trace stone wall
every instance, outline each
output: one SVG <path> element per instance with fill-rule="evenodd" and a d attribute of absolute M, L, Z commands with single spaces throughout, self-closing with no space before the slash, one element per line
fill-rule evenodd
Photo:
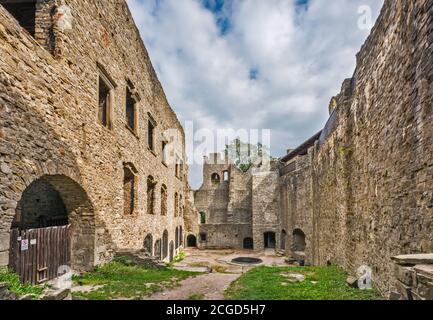
<path fill-rule="evenodd" d="M 393 257 L 395 277 L 396 279 L 395 283 L 396 291 L 391 293 L 391 299 L 396 300 L 433 300 L 433 254 L 420 254 L 416 255 L 405 255 Z"/>
<path fill-rule="evenodd" d="M 252 194 L 253 192 L 253 220 L 252 224 L 254 244 L 254 250 L 261 250 L 265 249 L 264 236 L 265 233 L 270 232 L 275 233 L 275 249 L 280 248 L 281 230 L 282 232 L 279 216 L 280 216 L 279 205 L 279 178 L 278 171 L 258 171 L 253 173 Z"/>
<path fill-rule="evenodd" d="M 151 233 L 154 240 L 161 239 L 164 230 L 168 231 L 170 241 L 175 240 L 175 228 L 184 225 L 183 217 L 174 217 L 174 195 L 177 191 L 185 200 L 186 171 L 176 178 L 174 163 L 164 164 L 161 149 L 163 133 L 174 128 L 180 137 L 174 149 L 180 158 L 185 159 L 183 129 L 167 100 L 125 1 L 89 1 L 67 0 L 73 18 L 70 30 L 61 15 L 55 16 L 57 10 L 51 9 L 54 39 L 54 53 L 40 38 L 36 40 L 21 28 L 15 19 L 0 4 L 0 239 L 0 265 L 8 265 L 9 231 L 23 192 L 31 183 L 43 177 L 51 178 L 64 201 L 68 214 L 76 217 L 74 227 L 79 231 L 92 233 L 82 245 L 93 249 L 94 257 L 88 258 L 95 264 L 107 261 L 116 249 L 140 249 L 147 234 Z M 111 111 L 110 126 L 104 127 L 98 120 L 98 80 L 102 71 L 108 77 L 113 87 L 110 97 Z M 156 192 L 154 216 L 147 213 L 147 178 L 151 174 L 159 191 L 164 183 L 168 191 L 168 215 L 160 216 L 160 192 Z M 124 195 L 123 191 L 124 169 L 126 165 L 135 169 L 136 194 L 134 214 L 124 215 Z M 137 127 L 133 132 L 126 125 L 125 96 L 127 86 L 135 88 Z M 155 150 L 150 150 L 147 141 L 148 123 L 151 118 L 156 122 Z M 39 7 L 54 6 L 56 1 L 39 1 Z M 43 37 L 48 19 L 43 19 L 39 36 Z M 78 188 L 62 188 L 71 180 Z"/>
<path fill-rule="evenodd" d="M 357 57 L 357 66 L 353 78 L 344 82 L 341 93 L 335 98 L 335 110 L 321 137 L 309 151 L 307 166 L 289 173 L 282 179 L 282 206 L 288 228 L 303 227 L 307 237 L 308 256 L 313 263 L 321 265 L 331 263 L 340 265 L 353 274 L 360 266 L 367 265 L 373 269 L 373 277 L 377 288 L 385 295 L 394 289 L 392 257 L 399 254 L 413 254 L 433 251 L 433 128 L 431 124 L 433 120 L 433 6 L 431 1 L 386 0 L 377 23 Z"/>
<path fill-rule="evenodd" d="M 251 171 L 244 173 L 229 161 L 228 157 L 220 154 L 212 154 L 205 158 L 205 162 L 203 168 L 203 184 L 200 189 L 195 192 L 194 199 L 194 204 L 198 211 L 206 214 L 206 223 L 200 225 L 200 234 L 206 234 L 206 241 L 199 241 L 200 248 L 242 248 L 244 239 L 247 238 L 252 238 L 252 175 Z M 212 176 L 217 173 L 220 178 L 220 183 L 213 183 Z M 228 173 L 228 180 L 224 182 L 224 172 Z"/>

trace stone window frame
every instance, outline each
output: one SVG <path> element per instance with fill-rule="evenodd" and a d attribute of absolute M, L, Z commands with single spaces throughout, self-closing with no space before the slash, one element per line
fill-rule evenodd
<path fill-rule="evenodd" d="M 168 212 L 168 189 L 166 185 L 164 184 L 162 184 L 161 189 L 161 209 L 160 207 L 161 212 L 161 216 L 167 216 Z"/>
<path fill-rule="evenodd" d="M 206 224 L 207 222 L 207 216 L 206 212 L 200 212 L 200 224 Z"/>
<path fill-rule="evenodd" d="M 147 214 L 151 215 L 155 215 L 156 213 L 155 207 L 156 199 L 157 181 L 150 174 L 147 178 L 146 185 L 146 203 L 147 207 L 146 210 Z M 152 194 L 153 192 L 152 198 L 152 202 L 150 205 L 149 200 L 149 190 L 150 186 L 152 189 Z"/>
<path fill-rule="evenodd" d="M 125 209 L 126 209 L 124 206 L 124 216 L 128 217 L 132 217 L 136 216 L 138 212 L 137 207 L 138 209 L 138 193 L 139 179 L 138 172 L 134 165 L 131 163 L 123 163 L 123 173 L 124 171 L 124 174 L 127 169 L 133 176 L 133 206 L 131 212 L 127 214 Z M 123 182 L 124 180 L 125 182 L 125 176 L 124 178 Z M 124 192 L 124 187 L 122 189 Z M 123 200 L 125 199 L 123 195 Z"/>
<path fill-rule="evenodd" d="M 207 238 L 207 233 L 203 232 L 199 234 L 200 242 L 207 242 L 208 238 L 207 240 L 208 236 Z"/>
<path fill-rule="evenodd" d="M 220 185 L 221 183 L 221 178 L 219 174 L 219 173 L 216 172 L 211 174 L 211 181 L 212 185 Z M 216 177 L 219 179 L 214 179 L 214 177 Z"/>
<path fill-rule="evenodd" d="M 147 143 L 149 151 L 156 156 L 156 131 L 158 126 L 156 121 L 152 115 L 148 112 L 147 117 L 148 115 L 147 128 Z M 149 137 L 150 131 L 150 126 L 152 126 L 152 142 L 150 139 L 150 135 Z"/>
<path fill-rule="evenodd" d="M 125 112 L 125 117 L 124 119 L 126 128 L 138 138 L 139 138 L 139 115 L 140 117 L 139 110 L 139 105 L 138 105 L 141 100 L 141 98 L 137 91 L 136 87 L 133 84 L 129 79 L 126 79 L 125 94 L 125 106 L 124 110 Z M 131 128 L 128 122 L 127 116 L 128 98 L 129 98 L 134 101 L 133 106 L 133 118 L 134 116 L 133 122 L 134 120 L 133 128 Z"/>
<path fill-rule="evenodd" d="M 99 125 L 109 130 L 113 130 L 113 116 L 115 104 L 115 91 L 117 86 L 113 79 L 109 75 L 105 68 L 99 63 L 97 63 L 97 84 L 96 97 L 97 105 L 96 120 Z M 102 80 L 109 90 L 109 96 L 107 108 L 106 113 L 107 114 L 106 125 L 101 122 L 99 116 L 99 105 L 100 99 L 99 95 L 100 81 Z"/>
<path fill-rule="evenodd" d="M 230 174 L 228 170 L 224 170 L 223 173 L 223 181 L 226 182 L 230 180 Z"/>
<path fill-rule="evenodd" d="M 183 195 L 181 194 L 179 194 L 179 210 L 178 208 L 179 217 L 183 217 Z"/>
<path fill-rule="evenodd" d="M 174 217 L 178 217 L 179 215 L 179 196 L 178 192 L 175 192 L 174 199 Z"/>

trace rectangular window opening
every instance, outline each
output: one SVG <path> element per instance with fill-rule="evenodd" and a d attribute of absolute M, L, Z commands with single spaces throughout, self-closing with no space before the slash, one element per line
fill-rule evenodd
<path fill-rule="evenodd" d="M 156 124 L 155 122 L 151 117 L 148 121 L 148 146 L 150 150 L 155 151 L 155 134 Z"/>
<path fill-rule="evenodd" d="M 130 89 L 127 86 L 126 93 L 126 121 L 127 125 L 133 132 L 137 133 L 136 122 L 136 102 Z"/>
<path fill-rule="evenodd" d="M 0 4 L 16 19 L 23 29 L 24 28 L 31 36 L 35 37 L 36 13 L 36 6 L 37 0 L 30 1 L 32 0 L 11 1 L 13 0 L 0 0 Z"/>

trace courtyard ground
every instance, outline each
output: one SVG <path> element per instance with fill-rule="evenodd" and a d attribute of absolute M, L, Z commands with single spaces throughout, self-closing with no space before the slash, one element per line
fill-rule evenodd
<path fill-rule="evenodd" d="M 73 290 L 74 299 L 131 299 L 154 300 L 278 300 L 369 300 L 379 298 L 375 291 L 363 291 L 349 287 L 345 282 L 347 275 L 340 267 L 306 267 L 288 266 L 283 256 L 279 256 L 273 251 L 267 251 L 260 253 L 242 250 L 208 250 L 186 249 L 184 260 L 171 264 L 168 268 L 161 270 L 141 268 L 137 266 L 129 266 L 116 262 L 98 268 L 95 272 L 84 275 L 75 279 L 76 286 Z M 233 259 L 239 257 L 260 258 L 264 262 L 258 266 L 243 266 L 231 263 Z"/>

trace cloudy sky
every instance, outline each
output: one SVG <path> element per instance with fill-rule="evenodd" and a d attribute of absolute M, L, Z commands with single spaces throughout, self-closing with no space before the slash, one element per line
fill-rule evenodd
<path fill-rule="evenodd" d="M 273 156 L 283 156 L 287 148 L 295 147 L 323 128 L 328 116 L 328 105 L 331 97 L 339 92 L 342 81 L 352 75 L 355 67 L 355 56 L 369 33 L 368 12 L 364 9 L 370 8 L 373 23 L 378 15 L 384 0 L 127 0 L 169 101 L 182 123 L 194 120 L 194 129 L 271 129 L 271 148 Z M 201 185 L 201 166 L 192 165 L 190 175 L 190 182 L 195 189 Z"/>

